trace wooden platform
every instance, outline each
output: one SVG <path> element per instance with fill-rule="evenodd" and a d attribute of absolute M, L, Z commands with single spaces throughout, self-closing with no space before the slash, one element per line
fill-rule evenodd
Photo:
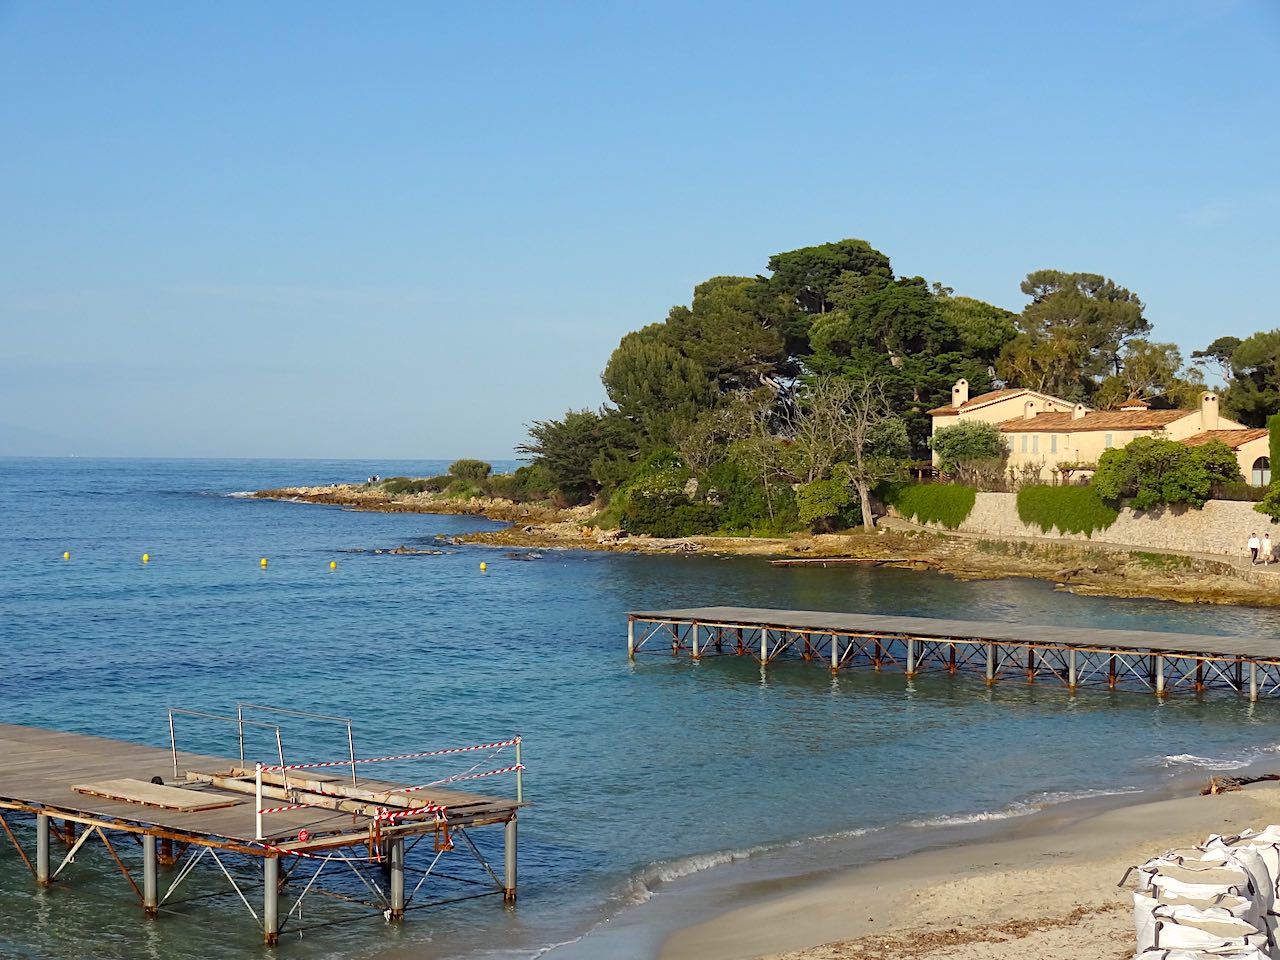
<path fill-rule="evenodd" d="M 910 677 L 926 671 L 984 671 L 989 683 L 1016 673 L 1033 682 L 1040 678 L 1057 678 L 1071 688 L 1092 685 L 1145 687 L 1162 696 L 1181 686 L 1199 691 L 1218 686 L 1249 693 L 1251 699 L 1280 694 L 1280 638 L 1273 636 L 1228 636 L 1133 629 L 1082 627 L 822 611 L 735 607 L 702 607 L 633 612 L 628 616 L 628 651 L 631 658 L 642 652 L 701 658 L 719 655 L 752 656 L 766 666 L 787 655 L 830 663 L 832 671 L 857 665 L 901 670 Z"/>

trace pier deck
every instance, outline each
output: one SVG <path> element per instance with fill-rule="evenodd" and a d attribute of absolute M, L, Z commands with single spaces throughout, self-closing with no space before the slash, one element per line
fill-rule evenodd
<path fill-rule="evenodd" d="M 869 614 L 734 607 L 707 607 L 636 612 L 628 616 L 628 651 L 631 658 L 645 652 L 700 659 L 716 655 L 750 656 L 766 667 L 785 656 L 828 663 L 833 672 L 852 666 L 902 670 L 909 678 L 923 672 L 982 672 L 990 683 L 1008 676 L 1021 676 L 1031 682 L 1057 679 L 1073 690 L 1082 686 L 1147 689 L 1162 697 L 1177 688 L 1224 688 L 1248 693 L 1251 700 L 1280 693 L 1280 639 L 1235 637 L 1128 629 L 1075 627 Z"/>
<path fill-rule="evenodd" d="M 457 789 L 449 782 L 520 771 L 519 740 L 392 758 L 357 759 L 352 748 L 350 761 L 268 767 L 243 762 L 46 729 L 0 724 L 0 840 L 0 853 L 6 842 L 41 886 L 51 884 L 74 860 L 76 852 L 92 837 L 100 840 L 136 893 L 147 915 L 155 915 L 202 858 L 221 872 L 262 927 L 265 942 L 273 944 L 294 915 L 326 865 L 335 861 L 356 873 L 373 899 L 361 904 L 392 920 L 401 919 L 422 882 L 406 896 L 406 854 L 424 838 L 435 856 L 427 870 L 416 870 L 425 881 L 457 836 L 461 852 L 475 856 L 493 882 L 456 900 L 491 893 L 514 903 L 516 887 L 516 821 L 524 799 L 488 796 Z M 485 759 L 514 746 L 516 764 L 478 774 L 472 771 L 426 784 L 404 784 L 360 776 L 361 764 L 388 759 L 412 760 L 456 753 Z M 466 830 L 498 823 L 505 826 L 503 878 L 486 863 Z M 261 916 L 222 861 L 229 855 L 254 864 L 262 889 Z M 281 890 L 293 874 L 307 882 L 283 912 Z M 14 825 L 34 820 L 34 853 L 30 856 Z M 60 865 L 54 865 L 51 832 L 71 847 Z M 160 867 L 175 865 L 187 856 L 162 892 Z M 126 862 L 143 875 L 140 887 Z"/>

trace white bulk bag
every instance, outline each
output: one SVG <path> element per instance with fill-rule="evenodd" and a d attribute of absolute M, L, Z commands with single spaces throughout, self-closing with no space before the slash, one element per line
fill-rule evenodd
<path fill-rule="evenodd" d="M 1179 922 L 1173 919 L 1157 918 L 1154 927 L 1154 947 L 1167 949 L 1180 948 L 1204 949 L 1222 947 L 1263 947 L 1267 938 L 1251 924 L 1235 918 L 1199 921 L 1199 925 Z"/>
<path fill-rule="evenodd" d="M 1134 955 L 1134 960 L 1268 960 L 1267 956 L 1256 947 L 1228 947 L 1226 948 L 1200 949 L 1174 949 L 1150 948 Z"/>
<path fill-rule="evenodd" d="M 1157 920 L 1166 920 L 1223 934 L 1223 940 L 1241 933 L 1252 934 L 1262 932 L 1245 918 L 1253 908 L 1248 899 L 1237 897 L 1223 897 L 1221 906 L 1202 900 L 1192 903 L 1166 904 L 1139 892 L 1134 892 L 1134 919 L 1137 949 L 1141 951 L 1155 945 Z M 1237 922 L 1244 925 L 1234 927 L 1213 921 Z"/>

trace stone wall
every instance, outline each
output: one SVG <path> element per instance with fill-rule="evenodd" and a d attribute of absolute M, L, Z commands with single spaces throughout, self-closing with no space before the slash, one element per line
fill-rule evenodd
<path fill-rule="evenodd" d="M 972 513 L 960 527 L 959 531 L 997 537 L 1045 537 L 1111 543 L 1138 548 L 1168 549 L 1181 552 L 1247 556 L 1247 540 L 1253 531 L 1261 537 L 1269 530 L 1280 554 L 1280 527 L 1273 527 L 1267 517 L 1255 511 L 1253 502 L 1210 501 L 1201 509 L 1181 506 L 1142 512 L 1125 508 L 1109 528 L 1094 532 L 1092 538 L 1079 534 L 1042 533 L 1038 527 L 1026 525 L 1019 519 L 1015 494 L 978 492 Z"/>

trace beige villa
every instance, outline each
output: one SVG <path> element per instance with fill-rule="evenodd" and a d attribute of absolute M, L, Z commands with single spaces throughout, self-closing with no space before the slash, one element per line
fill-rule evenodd
<path fill-rule="evenodd" d="M 998 424 L 1010 449 L 1009 466 L 1017 470 L 1039 466 L 1042 481 L 1056 480 L 1059 464 L 1095 464 L 1102 453 L 1141 436 L 1157 436 L 1195 446 L 1216 438 L 1235 451 L 1242 475 L 1250 484 L 1261 486 L 1270 483 L 1269 439 L 1267 429 L 1250 429 L 1219 414 L 1217 394 L 1208 391 L 1201 395 L 1198 409 L 1157 410 L 1136 399 L 1115 410 L 1098 411 L 1029 389 L 1015 388 L 996 390 L 970 398 L 968 382 L 962 378 L 954 385 L 951 404 L 931 410 L 934 431 L 963 421 L 974 420 Z"/>

